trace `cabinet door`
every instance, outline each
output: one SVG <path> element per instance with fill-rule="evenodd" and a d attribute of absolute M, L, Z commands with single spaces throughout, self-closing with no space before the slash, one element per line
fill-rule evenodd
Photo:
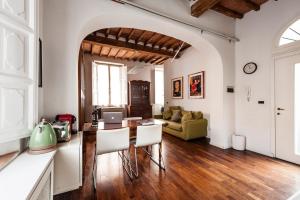
<path fill-rule="evenodd" d="M 74 145 L 73 147 L 59 148 L 55 156 L 55 163 L 54 176 L 55 174 L 54 183 L 54 195 L 66 192 L 77 189 L 81 186 L 81 182 L 82 176 L 81 172 L 82 156 L 81 152 L 82 150 L 80 145 L 76 146 Z"/>
<path fill-rule="evenodd" d="M 53 200 L 53 175 L 54 169 L 53 162 L 52 160 L 49 166 L 38 184 L 29 200 Z"/>

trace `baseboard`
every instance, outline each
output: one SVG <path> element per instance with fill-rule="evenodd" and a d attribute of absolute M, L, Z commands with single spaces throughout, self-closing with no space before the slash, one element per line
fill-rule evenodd
<path fill-rule="evenodd" d="M 231 146 L 227 146 L 223 145 L 210 141 L 210 145 L 223 149 L 227 149 L 232 147 Z"/>

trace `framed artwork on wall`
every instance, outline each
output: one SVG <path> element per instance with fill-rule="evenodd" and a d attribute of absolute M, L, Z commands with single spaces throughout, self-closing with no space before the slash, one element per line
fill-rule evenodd
<path fill-rule="evenodd" d="M 204 71 L 202 71 L 197 73 L 191 74 L 188 77 L 189 89 L 189 98 L 202 98 L 202 100 L 205 96 L 205 77 L 204 78 L 205 74 Z"/>
<path fill-rule="evenodd" d="M 171 80 L 172 94 L 172 98 L 181 99 L 183 98 L 183 77 L 178 77 L 180 78 L 175 78 Z"/>
<path fill-rule="evenodd" d="M 38 70 L 38 87 L 42 88 L 43 83 L 42 72 L 42 42 L 40 38 L 39 39 L 39 61 L 38 65 L 39 63 Z"/>

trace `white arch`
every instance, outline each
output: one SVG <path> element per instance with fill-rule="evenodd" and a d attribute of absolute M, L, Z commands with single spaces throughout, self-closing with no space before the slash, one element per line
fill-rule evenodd
<path fill-rule="evenodd" d="M 78 53 L 80 47 L 81 41 L 90 33 L 100 29 L 112 27 L 122 27 L 135 28 L 144 30 L 148 30 L 161 33 L 179 39 L 188 43 L 192 45 L 196 49 L 203 52 L 204 48 L 218 61 L 219 65 L 214 67 L 218 68 L 215 71 L 219 73 L 215 75 L 215 88 L 220 88 L 209 92 L 213 93 L 211 99 L 212 103 L 210 116 L 211 120 L 211 128 L 216 129 L 221 126 L 221 121 L 220 116 L 222 116 L 222 100 L 223 98 L 222 93 L 223 83 L 222 85 L 223 75 L 222 60 L 220 55 L 214 46 L 206 40 L 199 34 L 196 33 L 196 32 L 169 22 L 164 20 L 160 20 L 142 15 L 137 19 L 136 15 L 128 14 L 119 15 L 117 16 L 110 13 L 105 13 L 107 14 L 102 14 L 93 18 L 86 23 L 84 27 L 82 27 L 77 43 Z"/>
<path fill-rule="evenodd" d="M 45 93 L 52 98 L 44 98 L 44 111 L 46 116 L 52 116 L 58 113 L 73 113 L 78 117 L 78 92 L 77 88 L 78 84 L 78 70 L 74 70 L 78 64 L 78 60 L 80 45 L 85 36 L 96 30 L 111 27 L 125 27 L 141 29 L 157 32 L 177 38 L 190 44 L 197 50 L 201 52 L 209 52 L 210 60 L 213 60 L 211 67 L 215 69 L 213 81 L 210 85 L 213 85 L 212 109 L 210 114 L 211 124 L 211 131 L 218 136 L 217 142 L 219 147 L 228 147 L 229 135 L 233 132 L 232 116 L 228 116 L 233 106 L 231 96 L 225 94 L 225 84 L 232 84 L 231 80 L 232 76 L 227 74 L 231 72 L 234 58 L 231 52 L 232 45 L 227 41 L 203 34 L 192 28 L 161 17 L 146 13 L 120 5 L 110 1 L 105 2 L 96 0 L 86 4 L 79 3 L 79 0 L 74 0 L 73 4 L 63 1 L 61 6 L 68 9 L 57 13 L 57 17 L 52 18 L 46 18 L 47 27 L 44 31 L 46 36 L 44 42 L 46 45 L 45 51 L 47 54 L 44 73 L 46 73 L 45 80 Z M 65 84 L 61 85 L 59 80 L 64 80 Z M 56 20 L 62 20 L 58 25 Z M 68 15 L 63 15 L 66 11 Z M 228 124 L 226 120 L 231 120 Z M 63 99 L 57 99 L 63 96 Z M 222 57 L 219 52 L 222 52 Z M 51 34 L 47 35 L 49 31 Z"/>

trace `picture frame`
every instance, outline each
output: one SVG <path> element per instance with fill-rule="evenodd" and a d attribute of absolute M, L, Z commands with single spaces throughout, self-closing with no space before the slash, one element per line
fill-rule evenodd
<path fill-rule="evenodd" d="M 189 98 L 195 99 L 199 98 L 200 99 L 204 99 L 205 97 L 205 72 L 203 71 L 188 75 L 188 94 Z"/>
<path fill-rule="evenodd" d="M 177 99 L 183 99 L 183 76 L 177 78 L 175 78 L 171 80 L 171 92 L 172 98 Z"/>
<path fill-rule="evenodd" d="M 42 73 L 43 75 L 42 68 L 42 41 L 39 37 L 39 53 L 38 68 L 38 87 L 41 88 L 43 87 L 43 80 Z"/>

